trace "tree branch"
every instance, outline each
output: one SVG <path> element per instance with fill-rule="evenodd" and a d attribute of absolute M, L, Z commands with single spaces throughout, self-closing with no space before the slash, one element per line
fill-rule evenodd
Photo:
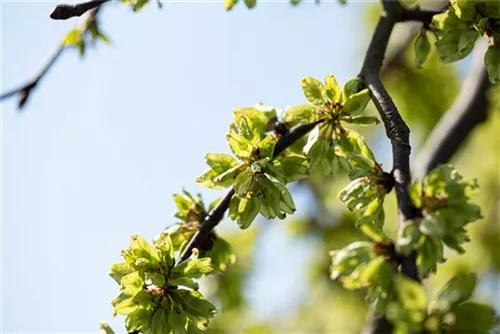
<path fill-rule="evenodd" d="M 41 81 L 67 48 L 67 46 L 62 42 L 61 42 L 45 64 L 37 76 L 26 84 L 7 92 L 0 95 L 0 101 L 7 99 L 15 95 L 19 94 L 18 108 L 21 109 L 23 108 L 33 90 Z M 98 11 L 100 7 L 96 7 L 89 12 L 87 14 L 77 26 L 76 29 L 80 30 L 85 31 L 88 25 L 90 25 L 96 18 Z M 101 3 L 105 3 L 102 0 Z"/>
<path fill-rule="evenodd" d="M 422 179 L 433 169 L 440 164 L 448 162 L 450 159 L 458 150 L 476 126 L 487 120 L 488 101 L 486 95 L 487 90 L 491 86 L 484 65 L 483 57 L 488 45 L 487 40 L 480 40 L 474 49 L 469 72 L 462 86 L 460 93 L 449 110 L 444 114 L 439 122 L 434 128 L 419 152 L 414 162 L 414 173 L 417 178 Z"/>
<path fill-rule="evenodd" d="M 193 248 L 199 248 L 213 229 L 222 219 L 224 214 L 229 207 L 231 199 L 234 194 L 234 189 L 231 189 L 217 205 L 207 216 L 201 224 L 199 229 L 193 236 L 179 258 L 177 263 L 180 263 L 188 259 L 191 255 Z M 275 158 L 296 141 L 313 129 L 317 125 L 324 121 L 322 120 L 316 122 L 298 126 L 292 129 L 286 134 L 281 137 L 276 144 L 273 153 L 273 158 Z"/>
<path fill-rule="evenodd" d="M 111 0 L 94 0 L 74 5 L 64 4 L 59 5 L 54 8 L 50 14 L 50 18 L 56 20 L 65 20 L 73 17 L 80 16 L 90 10 L 98 7 L 104 3 Z"/>
<path fill-rule="evenodd" d="M 387 136 L 391 140 L 393 159 L 393 168 L 392 173 L 394 177 L 398 208 L 400 226 L 407 220 L 414 218 L 419 214 L 417 209 L 412 204 L 407 191 L 411 178 L 409 161 L 411 149 L 409 139 L 410 131 L 381 81 L 379 76 L 390 37 L 396 23 L 411 20 L 421 21 L 425 24 L 429 23 L 433 15 L 439 13 L 432 11 L 411 11 L 404 9 L 398 1 L 382 0 L 383 9 L 366 54 L 360 75 L 364 85 L 369 89 L 372 100 L 384 124 Z M 415 280 L 420 281 L 415 260 L 415 253 L 402 259 L 401 266 L 402 273 Z M 387 333 L 392 331 L 392 326 L 385 317 L 373 317 L 369 329 L 370 333 Z"/>

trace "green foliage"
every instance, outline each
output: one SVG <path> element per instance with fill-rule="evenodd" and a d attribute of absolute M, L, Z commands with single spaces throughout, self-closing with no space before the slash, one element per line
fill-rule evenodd
<path fill-rule="evenodd" d="M 451 62 L 456 61 L 465 57 L 471 52 L 477 39 L 482 36 L 490 38 L 491 45 L 485 57 L 485 65 L 492 83 L 500 82 L 499 65 L 500 51 L 498 51 L 500 43 L 500 8 L 500 4 L 495 1 L 457 0 L 452 0 L 450 10 L 434 18 L 434 30 L 438 33 L 439 39 L 436 44 L 438 54 L 444 62 Z"/>
<path fill-rule="evenodd" d="M 130 6 L 134 12 L 138 12 L 139 11 L 146 6 L 149 2 L 149 0 L 122 0 L 122 4 L 123 3 Z"/>
<path fill-rule="evenodd" d="M 120 286 L 120 295 L 112 301 L 114 315 L 119 314 L 126 316 L 125 321 L 128 332 L 139 331 L 143 333 L 186 333 L 188 321 L 192 323 L 200 329 L 208 328 L 208 322 L 217 312 L 214 306 L 203 297 L 198 291 L 198 283 L 194 280 L 213 271 L 210 258 L 198 258 L 198 253 L 196 249 L 189 259 L 175 266 L 175 249 L 169 234 L 161 233 L 152 246 L 146 240 L 137 235 L 131 236 L 130 247 L 121 251 L 125 262 L 113 264 L 110 269 L 110 275 Z"/>
<path fill-rule="evenodd" d="M 416 68 L 421 68 L 427 59 L 430 53 L 431 49 L 431 43 L 428 36 L 426 29 L 422 29 L 420 33 L 418 34 L 414 44 L 415 58 L 415 64 Z"/>
<path fill-rule="evenodd" d="M 102 321 L 100 324 L 100 333 L 98 334 L 115 334 L 115 333 L 112 329 L 107 323 L 108 322 Z"/>
<path fill-rule="evenodd" d="M 298 105 L 286 110 L 283 116 L 285 123 L 291 126 L 319 121 L 323 122 L 312 130 L 304 147 L 304 152 L 310 160 L 311 173 L 338 174 L 342 169 L 349 170 L 351 160 L 356 160 L 363 153 L 370 158 L 363 140 L 356 131 L 344 128 L 343 124 L 367 125 L 380 122 L 376 117 L 364 116 L 360 115 L 366 107 L 370 100 L 368 89 L 359 90 L 359 81 L 356 77 L 348 81 L 341 90 L 336 79 L 331 73 L 325 79 L 324 84 L 316 79 L 309 77 L 302 78 L 301 82 L 303 91 L 310 104 Z"/>
<path fill-rule="evenodd" d="M 71 47 L 76 48 L 79 52 L 81 57 L 83 57 L 87 48 L 88 43 L 95 43 L 100 40 L 108 44 L 110 43 L 109 38 L 100 30 L 100 26 L 98 21 L 95 17 L 87 20 L 89 21 L 83 26 L 72 29 L 68 33 L 64 38 L 62 42 L 65 47 Z"/>
<path fill-rule="evenodd" d="M 301 86 L 308 103 L 291 107 L 281 116 L 286 128 L 317 124 L 309 134 L 276 156 L 275 148 L 282 135 L 273 132 L 278 117 L 276 109 L 260 105 L 236 109 L 226 137 L 232 154 L 209 153 L 204 156 L 210 169 L 197 178 L 198 185 L 217 190 L 233 187 L 234 193 L 229 205 L 229 217 L 237 222 L 241 229 L 247 229 L 259 214 L 268 219 L 277 218 L 283 219 L 295 212 L 295 204 L 286 184 L 313 176 L 330 189 L 334 182 L 326 176 L 347 174 L 351 182 L 338 192 L 338 198 L 357 216 L 345 214 L 333 227 L 318 221 L 319 214 L 309 219 L 298 218 L 303 224 L 296 234 L 315 234 L 323 239 L 325 247 L 340 239 L 343 247 L 347 238 L 353 242 L 338 250 L 331 251 L 329 291 L 336 290 L 335 298 L 340 294 L 340 287 L 349 290 L 364 290 L 367 303 L 373 303 L 376 315 L 385 317 L 394 325 L 394 333 L 422 332 L 429 333 L 461 332 L 466 333 L 487 333 L 499 320 L 491 307 L 469 300 L 474 291 L 477 279 L 474 275 L 458 275 L 448 282 L 430 303 L 422 284 L 401 273 L 400 267 L 404 258 L 414 251 L 420 276 L 425 278 L 444 261 L 444 245 L 460 253 L 465 253 L 464 244 L 470 240 L 466 226 L 482 217 L 480 207 L 470 202 L 470 195 L 477 187 L 476 181 L 465 181 L 451 165 L 440 166 L 427 175 L 422 182 L 414 181 L 408 190 L 412 203 L 421 215 L 404 223 L 395 243 L 384 230 L 384 202 L 394 183 L 393 175 L 383 171 L 361 134 L 345 126 L 378 124 L 378 118 L 363 114 L 370 100 L 369 92 L 357 78 L 350 79 L 341 89 L 334 75 L 328 75 L 323 82 L 311 77 L 302 77 Z M 125 315 L 127 330 L 145 333 L 184 333 L 207 329 L 209 321 L 217 311 L 199 292 L 199 279 L 217 271 L 219 275 L 208 278 L 216 281 L 217 289 L 212 291 L 229 316 L 220 321 L 223 326 L 212 329 L 214 333 L 241 331 L 263 333 L 273 331 L 267 324 L 241 325 L 241 315 L 247 316 L 242 290 L 249 259 L 236 263 L 229 243 L 211 231 L 204 242 L 187 261 L 176 263 L 175 256 L 182 252 L 219 201 L 214 201 L 207 210 L 201 198 L 184 191 L 174 196 L 178 211 L 174 214 L 179 221 L 160 234 L 152 246 L 139 236 L 133 236 L 130 247 L 122 252 L 125 262 L 112 265 L 110 275 L 120 286 L 121 294 L 112 302 L 115 314 Z M 485 56 L 485 65 L 492 82 L 500 81 L 499 5 L 493 2 L 452 0 L 450 9 L 419 32 L 413 45 L 416 67 L 420 69 L 425 62 L 427 69 L 418 71 L 422 82 L 429 82 L 427 71 L 436 69 L 436 63 L 431 60 L 431 31 L 437 35 L 437 54 L 447 63 L 467 57 L 479 36 L 490 36 L 490 46 Z M 418 80 L 403 80 L 411 96 L 406 103 L 427 99 L 414 90 L 423 84 Z M 75 31 L 66 38 L 64 43 L 81 48 L 84 33 Z M 400 60 L 395 67 L 410 78 L 418 76 Z M 140 10 L 148 0 L 124 1 L 132 6 L 134 11 Z M 419 9 L 415 0 L 400 1 L 406 9 Z M 317 199 L 326 208 L 331 198 L 318 192 Z M 231 10 L 239 0 L 224 0 L 225 10 Z M 321 265 L 314 270 L 316 280 L 326 272 Z M 244 0 L 247 8 L 254 8 L 257 0 Z M 431 87 L 441 85 L 444 77 L 431 83 Z M 444 108 L 434 115 L 431 123 L 436 122 Z M 109 327 L 101 325 L 103 333 L 113 333 Z M 431 97 L 436 97 L 435 89 L 429 89 Z M 321 327 L 309 331 L 321 333 Z M 245 247 L 244 243 L 237 241 L 238 247 Z M 362 235 L 369 241 L 358 241 Z M 92 36 L 100 36 L 93 28 Z M 301 0 L 291 0 L 296 6 Z"/>
<path fill-rule="evenodd" d="M 236 158 L 230 155 L 209 153 L 205 157 L 210 169 L 196 179 L 200 185 L 214 189 L 220 189 L 233 186 L 235 192 L 230 205 L 229 217 L 236 221 L 242 230 L 248 228 L 259 213 L 268 219 L 277 217 L 283 219 L 286 215 L 295 212 L 295 205 L 291 196 L 285 185 L 308 176 L 308 161 L 304 156 L 288 152 L 275 157 L 274 150 L 277 140 L 273 134 L 267 134 L 272 128 L 272 121 L 277 118 L 275 109 L 258 105 L 251 108 L 244 108 L 236 109 L 233 113 L 234 122 L 230 124 L 229 131 L 226 137 L 232 151 Z"/>
<path fill-rule="evenodd" d="M 438 333 L 442 332 L 453 333 L 482 333 L 487 334 L 499 321 L 492 307 L 476 302 L 469 300 L 472 295 L 476 285 L 477 279 L 474 274 L 460 274 L 448 281 L 431 302 L 429 309 L 429 314 L 425 323 L 428 331 L 432 333 Z"/>
<path fill-rule="evenodd" d="M 463 244 L 470 240 L 465 229 L 466 225 L 482 218 L 480 208 L 476 205 L 469 202 L 470 195 L 478 186 L 476 181 L 464 181 L 462 176 L 450 165 L 441 165 L 429 173 L 422 182 L 416 181 L 409 187 L 409 195 L 415 207 L 421 210 L 422 217 L 413 221 L 408 222 L 402 232 L 398 242 L 402 252 L 407 253 L 411 250 L 416 250 L 418 255 L 417 261 L 421 274 L 425 276 L 436 270 L 436 263 L 444 261 L 443 254 L 443 243 L 460 254 L 465 251 Z"/>

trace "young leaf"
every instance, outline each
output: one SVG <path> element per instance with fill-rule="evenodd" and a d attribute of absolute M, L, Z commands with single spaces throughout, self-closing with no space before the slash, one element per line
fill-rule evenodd
<path fill-rule="evenodd" d="M 284 122 L 293 126 L 300 124 L 307 124 L 312 123 L 318 119 L 317 111 L 318 107 L 310 104 L 302 104 L 287 109 L 283 116 Z"/>
<path fill-rule="evenodd" d="M 164 308 L 160 308 L 155 311 L 155 312 L 152 319 L 152 324 L 151 329 L 152 333 L 157 334 L 164 333 L 168 333 L 171 331 L 171 327 L 169 324 L 168 319 L 168 315 L 167 310 L 163 309 Z"/>
<path fill-rule="evenodd" d="M 485 54 L 484 59 L 485 66 L 489 76 L 490 82 L 494 84 L 500 82 L 500 47 L 496 47 L 491 44 Z"/>
<path fill-rule="evenodd" d="M 109 276 L 110 276 L 119 284 L 120 284 L 122 277 L 133 272 L 134 268 L 129 264 L 125 262 L 121 262 L 123 263 L 116 263 L 112 264 L 110 269 Z"/>
<path fill-rule="evenodd" d="M 344 107 L 343 112 L 352 116 L 360 115 L 365 109 L 370 100 L 370 97 L 368 89 L 363 89 L 362 91 L 352 94 L 349 97 L 345 103 Z"/>
<path fill-rule="evenodd" d="M 429 39 L 427 35 L 427 32 L 424 28 L 417 36 L 414 46 L 415 58 L 415 67 L 419 69 L 420 69 L 427 59 L 430 53 L 431 49 L 431 45 Z"/>
<path fill-rule="evenodd" d="M 238 1 L 239 0 L 224 0 L 224 6 L 225 10 L 229 11 L 230 10 L 235 6 Z"/>
<path fill-rule="evenodd" d="M 187 317 L 183 313 L 176 310 L 172 310 L 169 314 L 168 316 L 168 320 L 169 324 L 172 329 L 172 334 L 186 334 L 187 332 Z"/>
<path fill-rule="evenodd" d="M 455 305 L 457 305 L 465 301 L 470 298 L 475 288 L 477 282 L 477 278 L 475 274 L 462 274 L 454 277 L 446 283 L 439 293 L 434 304 L 433 309 L 438 311 L 443 314 L 447 312 Z"/>
<path fill-rule="evenodd" d="M 305 77 L 301 79 L 301 85 L 305 96 L 313 105 L 317 106 L 321 106 L 327 101 L 326 96 L 327 96 L 325 86 L 319 81 L 311 77 Z"/>
<path fill-rule="evenodd" d="M 331 101 L 334 103 L 340 102 L 341 91 L 336 79 L 334 75 L 331 74 L 326 77 L 325 82 L 326 92 Z"/>

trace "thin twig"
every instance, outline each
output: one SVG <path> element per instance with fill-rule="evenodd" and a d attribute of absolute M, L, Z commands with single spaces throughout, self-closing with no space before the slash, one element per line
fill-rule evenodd
<path fill-rule="evenodd" d="M 229 207 L 231 199 L 234 194 L 234 189 L 231 189 L 217 205 L 207 216 L 201 224 L 199 229 L 193 236 L 177 261 L 180 263 L 188 259 L 191 255 L 193 249 L 198 248 L 205 240 L 213 229 L 222 219 L 224 214 Z M 281 137 L 276 144 L 274 149 L 273 156 L 275 158 L 296 141 L 310 131 L 323 120 L 312 123 L 298 126 L 292 129 L 286 134 Z"/>
<path fill-rule="evenodd" d="M 0 95 L 0 101 L 2 101 L 18 94 L 19 96 L 18 108 L 21 109 L 23 108 L 34 89 L 41 81 L 67 48 L 67 47 L 62 40 L 56 49 L 42 68 L 36 77 L 25 84 Z M 95 20 L 98 13 L 100 6 L 89 11 L 85 16 L 79 23 L 76 28 L 84 32 L 88 26 Z"/>
<path fill-rule="evenodd" d="M 56 20 L 65 20 L 74 17 L 78 17 L 90 10 L 96 8 L 100 6 L 104 3 L 111 0 L 94 0 L 89 2 L 80 3 L 75 5 L 63 4 L 57 6 L 52 10 L 50 14 L 50 18 Z"/>
<path fill-rule="evenodd" d="M 487 112 L 489 104 L 487 99 L 486 92 L 491 85 L 484 67 L 484 54 L 488 45 L 487 40 L 481 40 L 477 44 L 474 50 L 469 72 L 462 86 L 461 91 L 451 107 L 443 116 L 434 128 L 414 160 L 413 167 L 414 176 L 422 180 L 426 174 L 440 164 L 448 162 L 450 159 L 458 150 L 476 126 L 487 120 Z"/>

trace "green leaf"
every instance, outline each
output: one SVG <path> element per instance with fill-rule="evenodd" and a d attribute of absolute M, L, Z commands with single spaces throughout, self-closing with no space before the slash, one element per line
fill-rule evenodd
<path fill-rule="evenodd" d="M 152 319 L 153 314 L 149 310 L 143 309 L 138 309 L 133 312 L 126 317 L 125 321 L 127 332 L 140 331 L 144 333 L 148 331 L 150 327 Z"/>
<path fill-rule="evenodd" d="M 160 273 L 156 272 L 146 272 L 145 275 L 145 283 L 148 285 L 164 286 L 166 284 L 166 280 L 164 275 Z"/>
<path fill-rule="evenodd" d="M 454 277 L 446 283 L 439 293 L 433 306 L 432 309 L 444 314 L 450 310 L 454 306 L 460 304 L 465 301 L 469 299 L 474 291 L 477 282 L 477 278 L 475 274 L 461 274 Z"/>
<path fill-rule="evenodd" d="M 134 268 L 129 264 L 125 262 L 121 262 L 123 263 L 115 263 L 111 265 L 109 275 L 110 276 L 119 284 L 120 284 L 122 277 L 133 272 Z"/>
<path fill-rule="evenodd" d="M 113 311 L 115 314 L 128 315 L 135 311 L 139 308 L 139 302 L 132 297 L 122 301 L 115 306 Z"/>
<path fill-rule="evenodd" d="M 209 166 L 215 171 L 220 174 L 237 165 L 239 163 L 235 160 L 233 156 L 226 154 L 207 153 L 205 156 L 206 161 Z"/>
<path fill-rule="evenodd" d="M 248 8 L 250 9 L 255 7 L 257 1 L 255 0 L 245 0 L 245 3 L 247 7 Z"/>
<path fill-rule="evenodd" d="M 342 249 L 328 252 L 332 261 L 330 269 L 331 275 L 331 279 L 337 280 L 342 276 L 351 275 L 357 267 L 364 264 L 365 265 L 372 260 L 375 256 L 373 245 L 371 242 L 366 242 L 358 241 L 350 244 Z"/>
<path fill-rule="evenodd" d="M 474 47 L 476 41 L 480 36 L 477 30 L 469 30 L 469 31 L 462 33 L 459 38 L 458 45 L 458 50 L 459 54 L 463 57 L 467 56 L 472 50 Z"/>
<path fill-rule="evenodd" d="M 284 175 L 286 178 L 287 182 L 293 182 L 298 180 L 303 179 L 309 176 L 309 168 L 308 164 L 307 159 L 302 156 L 298 156 L 289 156 L 281 157 L 277 160 L 282 168 Z"/>
<path fill-rule="evenodd" d="M 259 147 L 259 154 L 261 158 L 268 158 L 272 159 L 273 157 L 274 152 L 274 148 L 276 144 L 276 140 L 274 136 L 270 134 L 269 134 L 261 141 L 258 147 Z"/>
<path fill-rule="evenodd" d="M 135 271 L 123 276 L 120 282 L 120 284 L 122 288 L 128 288 L 126 287 L 134 288 L 138 291 L 143 288 L 144 281 L 141 277 L 137 271 Z"/>
<path fill-rule="evenodd" d="M 225 188 L 225 187 L 215 182 L 214 179 L 220 175 L 214 171 L 214 170 L 210 169 L 204 173 L 196 178 L 196 182 L 201 186 L 216 190 L 221 190 Z"/>
<path fill-rule="evenodd" d="M 211 273 L 213 269 L 211 265 L 211 259 L 207 257 L 203 258 L 191 258 L 188 260 L 184 261 L 177 265 L 172 269 L 170 273 L 172 279 L 185 276 L 191 278 L 199 278 L 204 275 Z"/>
<path fill-rule="evenodd" d="M 461 52 L 459 49 L 459 45 L 462 34 L 467 33 L 467 30 L 453 30 L 445 33 L 436 43 L 436 50 L 438 54 L 443 62 L 448 63 L 456 61 L 462 59 L 468 55 L 467 51 L 471 51 L 465 48 L 466 43 L 469 39 L 467 37 L 463 38 L 462 47 L 464 47 Z"/>
<path fill-rule="evenodd" d="M 243 136 L 238 134 L 234 132 L 229 132 L 226 136 L 230 147 L 232 151 L 235 155 L 241 159 L 247 159 L 251 157 L 254 148 L 251 142 Z"/>
<path fill-rule="evenodd" d="M 229 169 L 217 176 L 213 178 L 213 182 L 225 188 L 231 185 L 235 182 L 235 176 L 240 172 L 243 165 L 243 163 L 235 166 Z"/>
<path fill-rule="evenodd" d="M 151 330 L 152 334 L 163 334 L 168 333 L 171 331 L 171 327 L 169 324 L 168 318 L 168 314 L 166 310 L 162 308 L 158 308 L 155 312 L 152 319 L 152 323 Z"/>
<path fill-rule="evenodd" d="M 134 0 L 133 3 L 133 11 L 136 12 L 140 11 L 149 1 L 150 0 Z"/>
<path fill-rule="evenodd" d="M 350 99 L 352 95 L 358 93 L 359 87 L 359 79 L 357 78 L 350 78 L 344 86 L 341 93 L 341 103 L 344 104 Z"/>
<path fill-rule="evenodd" d="M 100 324 L 100 333 L 98 334 L 115 334 L 115 333 L 112 329 L 107 323 L 106 321 L 102 321 Z"/>
<path fill-rule="evenodd" d="M 490 306 L 476 302 L 466 302 L 456 307 L 453 311 L 454 315 L 454 323 L 446 329 L 448 333 L 465 333 L 484 334 L 488 334 L 493 327 L 498 324 L 499 320 L 494 309 Z"/>
<path fill-rule="evenodd" d="M 168 283 L 173 286 L 184 286 L 194 290 L 198 290 L 199 288 L 199 284 L 194 281 L 191 278 L 183 276 L 182 277 L 172 278 L 174 279 L 169 278 Z"/>
<path fill-rule="evenodd" d="M 83 31 L 79 29 L 72 29 L 65 37 L 63 40 L 63 44 L 67 46 L 77 46 L 83 42 Z"/>
<path fill-rule="evenodd" d="M 333 103 L 334 103 L 340 102 L 341 91 L 336 79 L 334 75 L 332 74 L 331 74 L 326 77 L 325 82 L 326 91 L 327 95 Z"/>
<path fill-rule="evenodd" d="M 399 275 L 397 278 L 396 288 L 400 296 L 400 300 L 404 308 L 412 310 L 425 310 L 426 306 L 426 295 L 423 286 L 418 282 L 406 277 L 406 276 Z"/>
<path fill-rule="evenodd" d="M 293 126 L 300 124 L 308 124 L 318 120 L 318 115 L 317 113 L 318 107 L 310 104 L 302 104 L 287 109 L 284 113 L 283 118 L 285 123 L 289 124 Z"/>
<path fill-rule="evenodd" d="M 453 2 L 453 8 L 455 15 L 463 21 L 470 21 L 474 20 L 476 14 L 476 10 L 475 6 L 477 1 L 463 0 L 457 0 Z"/>
<path fill-rule="evenodd" d="M 175 261 L 174 247 L 170 235 L 164 231 L 164 232 L 160 233 L 160 234 L 155 241 L 155 247 L 159 249 L 161 251 L 162 257 L 163 262 L 166 264 L 167 268 L 171 268 L 173 265 Z"/>
<path fill-rule="evenodd" d="M 500 82 L 500 47 L 496 47 L 492 45 L 490 45 L 484 57 L 484 61 L 486 69 L 488 73 L 490 82 L 494 84 Z"/>
<path fill-rule="evenodd" d="M 319 81 L 311 77 L 305 77 L 301 79 L 301 84 L 304 94 L 309 101 L 314 105 L 318 106 L 322 106 L 327 101 L 326 96 L 327 96 L 325 86 Z"/>
<path fill-rule="evenodd" d="M 237 4 L 238 0 L 224 0 L 224 6 L 225 10 L 229 11 L 230 10 Z"/>
<path fill-rule="evenodd" d="M 346 102 L 345 101 L 343 112 L 352 116 L 360 115 L 365 109 L 370 100 L 369 89 L 364 89 L 361 91 L 350 95 Z"/>
<path fill-rule="evenodd" d="M 444 221 L 438 213 L 428 214 L 424 216 L 424 218 L 420 221 L 419 226 L 421 232 L 426 235 L 430 236 L 439 237 L 443 237 L 446 233 L 446 227 Z"/>
<path fill-rule="evenodd" d="M 274 185 L 278 190 L 280 193 L 281 198 L 280 199 L 280 208 L 285 212 L 289 214 L 293 214 L 296 210 L 294 202 L 292 197 L 289 191 L 286 186 L 278 182 L 275 182 Z"/>
<path fill-rule="evenodd" d="M 183 334 L 187 333 L 187 318 L 183 313 L 176 311 L 178 310 L 173 310 L 173 311 L 169 313 L 168 320 L 169 324 L 172 329 L 172 334 Z"/>
<path fill-rule="evenodd" d="M 143 238 L 137 234 L 131 235 L 130 245 L 130 249 L 133 255 L 139 258 L 144 258 L 150 261 L 154 264 L 159 262 L 159 256 L 158 251 Z"/>
<path fill-rule="evenodd" d="M 423 67 L 422 66 L 428 58 L 429 55 L 431 50 L 431 44 L 428 37 L 427 32 L 424 28 L 417 36 L 414 46 L 415 58 L 415 67 L 419 69 Z"/>
<path fill-rule="evenodd" d="M 236 256 L 233 254 L 231 246 L 228 242 L 218 236 L 217 238 L 211 251 L 210 250 L 210 255 L 214 269 L 222 272 L 226 270 L 229 264 L 234 264 L 236 260 Z"/>
<path fill-rule="evenodd" d="M 249 227 L 259 212 L 260 210 L 260 204 L 258 199 L 254 197 L 247 198 L 241 198 L 238 207 L 239 219 L 237 220 L 238 224 L 241 229 L 245 229 Z"/>
<path fill-rule="evenodd" d="M 175 293 L 179 295 L 185 306 L 185 311 L 193 315 L 206 318 L 210 318 L 214 316 L 217 312 L 216 308 L 198 292 L 191 290 L 177 290 Z"/>
<path fill-rule="evenodd" d="M 233 187 L 235 191 L 235 193 L 239 196 L 245 196 L 248 191 L 252 188 L 254 181 L 253 174 L 249 167 L 247 169 L 238 175 L 235 180 Z"/>

